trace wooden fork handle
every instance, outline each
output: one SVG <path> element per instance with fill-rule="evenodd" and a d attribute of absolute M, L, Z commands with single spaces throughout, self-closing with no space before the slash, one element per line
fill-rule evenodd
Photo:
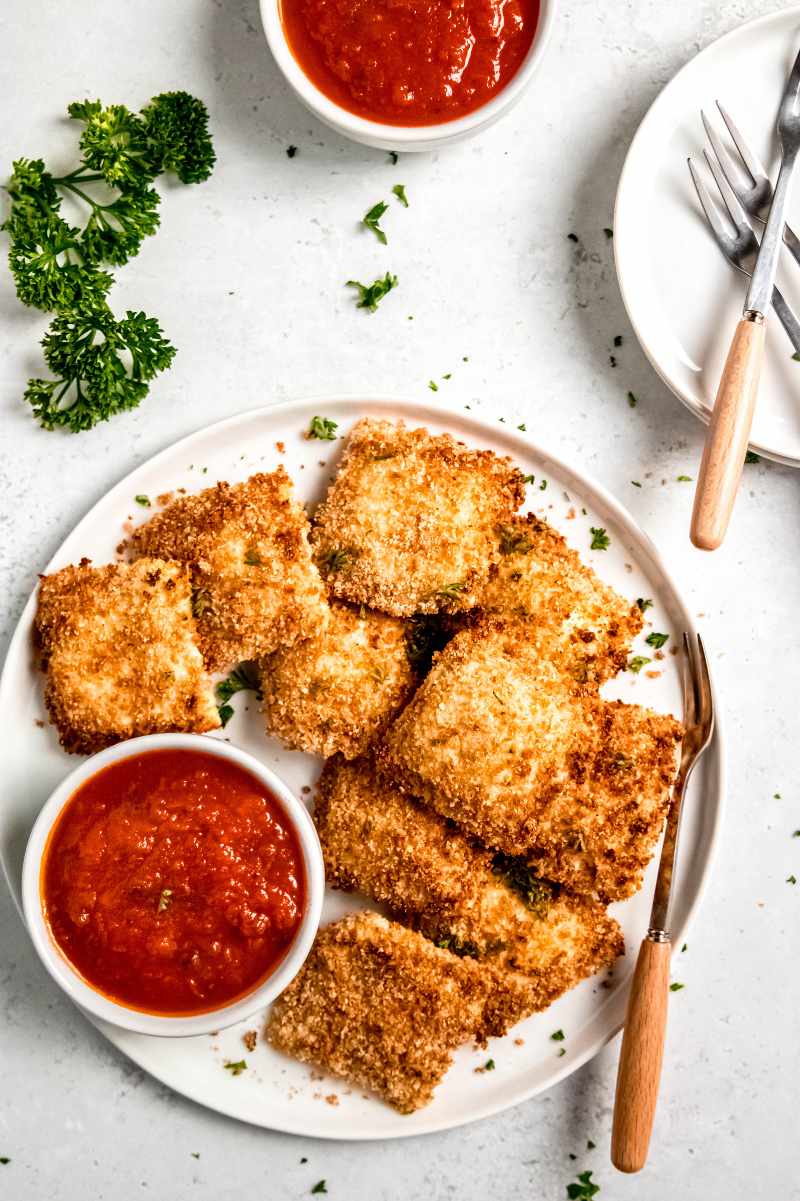
<path fill-rule="evenodd" d="M 656 1107 L 663 1055 L 666 1026 L 671 946 L 669 942 L 657 942 L 645 937 L 641 946 L 629 994 L 616 1086 L 611 1147 L 611 1161 L 618 1170 L 630 1173 L 640 1171 L 645 1166 Z"/>
<path fill-rule="evenodd" d="M 719 385 L 704 448 L 695 495 L 691 526 L 691 542 L 700 549 L 713 550 L 720 546 L 725 536 L 738 489 L 750 434 L 764 351 L 765 323 L 760 313 L 742 318 L 737 325 Z"/>

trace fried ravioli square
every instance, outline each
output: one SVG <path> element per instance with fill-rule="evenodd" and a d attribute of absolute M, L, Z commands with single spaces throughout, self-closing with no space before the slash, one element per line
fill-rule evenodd
<path fill-rule="evenodd" d="M 327 761 L 317 785 L 314 818 L 323 850 L 327 882 L 334 887 L 358 891 L 390 908 L 392 913 L 444 947 L 528 977 L 528 1013 L 543 1009 L 585 977 L 610 964 L 625 950 L 620 925 L 594 900 L 577 897 L 557 885 L 535 877 L 529 868 L 479 847 L 446 819 L 401 793 L 390 781 L 379 778 L 369 757 L 346 762 L 339 756 Z"/>
<path fill-rule="evenodd" d="M 542 875 L 582 893 L 595 893 L 604 901 L 622 899 L 636 890 L 662 829 L 676 768 L 676 746 L 683 732 L 675 718 L 621 702 L 606 702 L 594 688 L 576 683 L 570 644 L 553 649 L 534 621 L 486 617 L 448 642 L 416 695 L 388 731 L 376 753 L 380 770 L 410 795 L 421 799 L 492 849 L 528 859 Z"/>
<path fill-rule="evenodd" d="M 35 632 L 46 673 L 45 702 L 65 750 L 88 755 L 123 739 L 164 731 L 206 732 L 221 725 L 210 679 L 205 672 L 191 607 L 191 575 L 186 565 L 145 557 L 134 563 L 92 567 L 87 559 L 42 578 L 35 621 Z"/>
<path fill-rule="evenodd" d="M 312 535 L 314 556 L 333 596 L 401 617 L 417 613 L 454 612 L 472 608 L 498 552 L 495 528 L 512 517 L 524 497 L 524 477 L 508 460 L 488 451 L 471 450 L 447 434 L 434 436 L 424 429 L 408 430 L 402 422 L 364 418 L 351 431 L 334 483 L 314 516 Z"/>
<path fill-rule="evenodd" d="M 334 601 L 326 627 L 319 633 L 273 653 L 261 662 L 261 678 L 267 729 L 291 748 L 329 756 L 339 752 L 350 758 L 360 754 L 379 734 L 409 699 L 417 680 L 410 661 L 408 622 L 364 609 L 358 610 Z"/>
<path fill-rule="evenodd" d="M 352 914 L 320 930 L 304 967 L 272 1006 L 265 1035 L 274 1048 L 374 1091 L 402 1113 L 410 1113 L 430 1102 L 435 1088 L 452 1062 L 452 1050 L 473 1038 L 482 1042 L 487 1034 L 504 1033 L 508 1025 L 497 1017 L 493 975 L 476 963 L 439 948 L 418 933 L 369 911 Z"/>
<path fill-rule="evenodd" d="M 258 658 L 323 628 L 328 611 L 323 583 L 311 560 L 306 512 L 293 495 L 291 480 L 282 467 L 271 473 L 260 473 L 239 484 L 220 483 L 197 494 L 177 499 L 132 533 L 129 544 L 135 554 L 179 560 L 192 565 L 194 589 L 193 602 L 201 648 L 209 670 L 223 670 L 240 661 Z"/>
<path fill-rule="evenodd" d="M 599 684 L 625 668 L 632 642 L 644 625 L 641 611 L 599 578 L 568 545 L 562 535 L 544 520 L 531 513 L 526 516 L 517 516 L 498 528 L 500 555 L 481 594 L 479 606 L 482 610 L 534 618 L 540 627 L 548 626 L 554 639 L 579 639 L 583 647 L 581 674 Z"/>

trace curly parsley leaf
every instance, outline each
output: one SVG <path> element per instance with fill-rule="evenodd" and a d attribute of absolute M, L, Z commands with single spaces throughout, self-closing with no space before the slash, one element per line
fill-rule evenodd
<path fill-rule="evenodd" d="M 218 710 L 223 729 L 234 714 L 234 708 L 228 703 L 233 695 L 241 691 L 253 691 L 260 702 L 262 698 L 260 681 L 255 664 L 243 663 L 236 668 L 223 680 L 217 683 L 215 690 L 217 698 L 220 703 Z"/>
<path fill-rule="evenodd" d="M 636 605 L 642 613 L 653 606 L 653 603 L 652 599 L 639 597 L 636 601 Z"/>
<path fill-rule="evenodd" d="M 566 1186 L 567 1196 L 570 1201 L 590 1201 L 600 1190 L 598 1185 L 592 1181 L 593 1171 L 585 1171 L 577 1175 L 577 1182 L 571 1183 Z"/>
<path fill-rule="evenodd" d="M 590 545 L 590 549 L 595 550 L 607 550 L 610 545 L 610 538 L 604 528 L 589 527 L 592 538 Z"/>
<path fill-rule="evenodd" d="M 373 206 L 365 215 L 362 219 L 362 224 L 369 230 L 374 233 L 380 243 L 387 245 L 387 238 L 385 233 L 380 227 L 379 223 L 381 218 L 389 206 L 385 202 L 380 201 Z"/>
<path fill-rule="evenodd" d="M 312 1195 L 319 1194 L 325 1194 L 328 1192 L 325 1179 L 322 1179 L 313 1186 L 310 1191 Z"/>
<path fill-rule="evenodd" d="M 392 192 L 404 207 L 408 208 L 409 204 L 405 190 L 405 186 L 402 184 L 397 184 L 392 187 Z"/>
<path fill-rule="evenodd" d="M 345 286 L 357 288 L 359 294 L 356 307 L 365 309 L 370 312 L 375 312 L 380 302 L 390 291 L 398 286 L 398 277 L 388 272 L 383 278 L 378 278 L 370 285 L 366 285 L 354 280 L 348 280 Z"/>
<path fill-rule="evenodd" d="M 307 439 L 329 440 L 335 440 L 335 432 L 338 427 L 337 423 L 332 420 L 319 416 L 315 416 L 311 419 L 306 436 Z"/>
<path fill-rule="evenodd" d="M 216 157 L 208 128 L 209 115 L 204 102 L 183 91 L 158 94 L 142 109 L 141 117 L 148 144 L 150 159 L 157 172 L 172 172 L 185 184 L 202 182 L 210 176 L 216 161 Z"/>
<path fill-rule="evenodd" d="M 647 636 L 645 640 L 647 644 L 656 649 L 661 649 L 665 645 L 669 638 L 669 635 L 664 633 L 652 632 Z"/>
<path fill-rule="evenodd" d="M 107 306 L 61 313 L 55 317 L 42 341 L 45 360 L 54 378 L 29 380 L 24 396 L 44 429 L 63 427 L 75 432 L 88 429 L 119 412 L 137 407 L 147 394 L 149 381 L 171 364 L 176 350 L 164 337 L 156 319 L 129 310 L 124 318 L 117 320 Z"/>
<path fill-rule="evenodd" d="M 627 670 L 637 674 L 641 671 L 644 666 L 652 662 L 651 658 L 643 656 L 634 656 L 628 661 Z"/>
<path fill-rule="evenodd" d="M 237 1076 L 243 1073 L 247 1067 L 246 1061 L 242 1059 L 238 1061 L 225 1061 L 224 1068 L 230 1072 L 232 1076 Z"/>

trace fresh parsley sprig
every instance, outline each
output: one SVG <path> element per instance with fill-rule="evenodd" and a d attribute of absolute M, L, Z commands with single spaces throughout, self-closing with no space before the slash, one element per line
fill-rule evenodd
<path fill-rule="evenodd" d="M 390 291 L 398 286 L 397 276 L 387 272 L 383 278 L 378 278 L 370 285 L 364 285 L 358 281 L 348 280 L 345 286 L 357 288 L 359 294 L 356 307 L 365 309 L 370 312 L 375 312 L 380 302 Z"/>
<path fill-rule="evenodd" d="M 387 238 L 384 230 L 380 228 L 379 222 L 389 206 L 383 201 L 379 201 L 368 211 L 362 219 L 362 224 L 369 230 L 374 233 L 380 243 L 386 246 L 387 242 Z"/>

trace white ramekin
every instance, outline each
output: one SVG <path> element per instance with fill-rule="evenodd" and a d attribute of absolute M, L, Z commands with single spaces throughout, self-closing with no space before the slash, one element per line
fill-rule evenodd
<path fill-rule="evenodd" d="M 314 825 L 306 809 L 279 777 L 249 754 L 227 742 L 203 735 L 181 734 L 157 734 L 121 742 L 87 759 L 64 779 L 47 800 L 31 832 L 25 854 L 22 879 L 22 901 L 28 929 L 34 945 L 47 971 L 76 1004 L 93 1016 L 123 1028 L 143 1034 L 181 1037 L 210 1033 L 246 1019 L 275 999 L 294 978 L 309 952 L 319 925 L 324 891 L 324 869 L 321 849 Z M 293 942 L 272 975 L 246 996 L 212 1011 L 191 1016 L 168 1016 L 148 1014 L 113 1001 L 88 985 L 56 946 L 43 913 L 40 885 L 41 862 L 49 834 L 66 803 L 87 779 L 111 764 L 145 752 L 168 749 L 188 749 L 216 756 L 239 765 L 263 783 L 278 800 L 298 840 L 302 852 L 306 881 L 306 903 L 303 917 Z"/>
<path fill-rule="evenodd" d="M 360 117 L 341 107 L 318 89 L 301 68 L 289 47 L 279 13 L 279 0 L 260 0 L 261 17 L 267 41 L 278 67 L 297 96 L 324 124 L 352 140 L 372 147 L 399 152 L 429 151 L 460 141 L 477 133 L 492 124 L 518 101 L 543 57 L 554 21 L 557 0 L 541 0 L 539 22 L 530 48 L 516 75 L 491 101 L 468 115 L 440 124 L 408 127 L 385 124 Z"/>

